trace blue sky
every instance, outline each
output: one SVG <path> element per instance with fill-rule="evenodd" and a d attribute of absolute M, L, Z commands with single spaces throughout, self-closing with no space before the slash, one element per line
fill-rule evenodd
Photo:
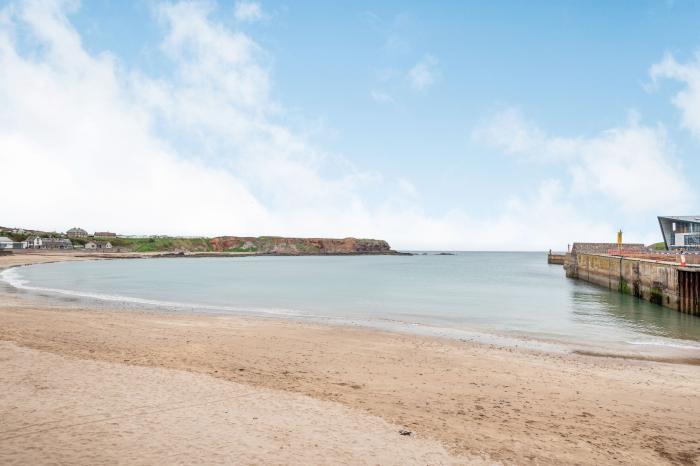
<path fill-rule="evenodd" d="M 11 1 L 4 4 L 0 30 L 4 32 L 2 119 L 14 122 L 0 137 L 0 158 L 57 164 L 59 159 L 84 168 L 64 174 L 75 185 L 104 192 L 87 207 L 79 189 L 59 195 L 66 207 L 6 212 L 0 223 L 60 229 L 75 225 L 131 233 L 345 235 L 383 237 L 399 248 L 512 249 L 562 248 L 573 240 L 612 241 L 618 227 L 626 231 L 626 240 L 650 242 L 659 237 L 656 215 L 697 214 L 700 173 L 697 166 L 700 137 L 700 66 L 695 54 L 700 48 L 700 3 L 694 2 L 285 2 L 109 2 Z M 184 212 L 160 210 L 138 200 L 146 198 L 179 204 Z M 37 195 L 62 191 L 47 169 Z M 52 109 L 45 113 L 17 93 L 37 93 Z M 37 118 L 40 111 L 45 127 L 22 126 L 15 115 Z M 24 73 L 44 76 L 38 88 L 23 82 Z M 60 143 L 46 135 L 66 125 Z M 162 185 L 161 171 L 170 172 L 171 185 Z M 106 215 L 101 205 L 123 205 Z M 91 89 L 92 98 L 85 101 L 79 89 Z M 141 181 L 129 175 L 129 170 L 142 170 Z M 131 186 L 131 197 L 122 191 L 125 183 Z M 57 99 L 71 109 L 53 107 Z"/>

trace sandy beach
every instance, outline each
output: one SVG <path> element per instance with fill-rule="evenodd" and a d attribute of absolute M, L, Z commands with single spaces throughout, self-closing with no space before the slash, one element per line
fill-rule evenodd
<path fill-rule="evenodd" d="M 494 464 L 700 464 L 700 366 L 570 354 L 556 354 L 350 327 L 329 326 L 291 320 L 186 314 L 160 311 L 89 308 L 80 303 L 36 297 L 0 284 L 0 463 L 8 464 Z M 27 263 L 85 259 L 74 255 L 31 255 L 0 256 L 0 268 Z"/>

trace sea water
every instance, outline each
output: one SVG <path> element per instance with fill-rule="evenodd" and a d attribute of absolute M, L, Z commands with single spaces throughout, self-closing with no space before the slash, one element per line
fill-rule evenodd
<path fill-rule="evenodd" d="M 409 256 L 334 256 L 199 258 L 171 258 L 52 263 L 5 270 L 1 276 L 12 284 L 29 292 L 67 296 L 128 306 L 155 306 L 168 309 L 211 313 L 269 315 L 330 321 L 458 337 L 550 344 L 566 344 L 598 350 L 643 347 L 680 348 L 700 353 L 700 318 L 687 315 L 587 283 L 566 278 L 562 266 L 546 264 L 546 254 L 523 252 L 459 252 L 452 255 L 420 254 Z"/>

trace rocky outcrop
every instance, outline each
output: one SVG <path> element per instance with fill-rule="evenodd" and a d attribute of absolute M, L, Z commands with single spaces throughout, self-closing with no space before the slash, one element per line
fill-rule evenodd
<path fill-rule="evenodd" d="M 387 242 L 382 240 L 349 238 L 340 239 L 318 238 L 310 238 L 262 237 L 247 237 L 225 236 L 210 239 L 210 243 L 213 250 L 219 252 L 243 252 L 265 254 L 300 255 L 347 254 L 390 254 L 394 253 Z"/>

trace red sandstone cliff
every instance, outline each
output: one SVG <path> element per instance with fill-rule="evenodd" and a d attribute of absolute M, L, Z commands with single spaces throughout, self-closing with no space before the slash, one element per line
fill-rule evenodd
<path fill-rule="evenodd" d="M 331 254 L 390 254 L 394 252 L 386 241 L 380 240 L 349 238 L 339 239 L 317 238 L 255 237 L 244 237 L 227 236 L 213 238 L 209 241 L 214 251 L 222 252 L 251 252 L 267 254 L 289 254 L 294 255 Z"/>

